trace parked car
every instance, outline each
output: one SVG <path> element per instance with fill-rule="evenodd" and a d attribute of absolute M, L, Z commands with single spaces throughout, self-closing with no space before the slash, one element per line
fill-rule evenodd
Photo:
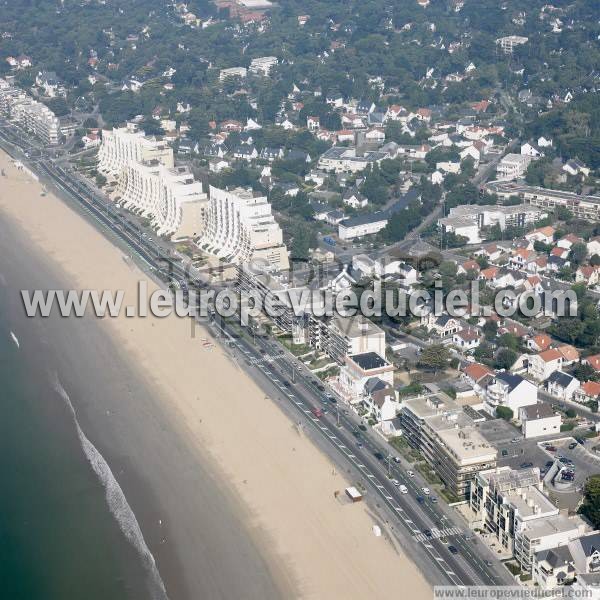
<path fill-rule="evenodd" d="M 415 475 L 413 471 L 409 470 L 407 472 L 408 477 L 413 478 Z"/>
<path fill-rule="evenodd" d="M 395 456 L 394 455 L 393 460 L 396 463 L 400 463 L 401 461 L 401 459 L 399 457 Z"/>
<path fill-rule="evenodd" d="M 569 444 L 568 449 L 572 450 L 577 447 L 578 443 L 576 441 Z"/>
<path fill-rule="evenodd" d="M 430 494 L 430 489 L 426 487 L 424 487 L 420 490 L 427 496 L 431 495 Z"/>
<path fill-rule="evenodd" d="M 421 496 L 417 496 L 416 499 L 419 504 L 423 504 L 424 502 L 424 498 Z"/>
<path fill-rule="evenodd" d="M 531 462 L 523 462 L 525 463 L 521 463 L 520 468 L 522 469 L 529 468 L 533 467 L 533 463 Z"/>

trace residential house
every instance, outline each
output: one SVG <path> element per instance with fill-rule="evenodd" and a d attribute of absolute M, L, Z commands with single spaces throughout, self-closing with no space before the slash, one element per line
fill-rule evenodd
<path fill-rule="evenodd" d="M 459 320 L 447 314 L 443 314 L 439 316 L 434 315 L 433 312 L 429 312 L 421 317 L 421 325 L 425 326 L 429 332 L 434 334 L 441 338 L 450 338 L 461 329 L 461 326 Z"/>
<path fill-rule="evenodd" d="M 600 372 L 600 354 L 595 354 L 597 355 L 592 355 L 585 358 L 581 361 L 585 364 L 589 364 L 595 371 Z"/>
<path fill-rule="evenodd" d="M 494 371 L 487 366 L 479 363 L 468 363 L 462 370 L 462 378 L 473 387 L 474 391 L 479 395 L 483 394 L 484 391 L 488 384 L 494 376 Z"/>
<path fill-rule="evenodd" d="M 452 340 L 454 345 L 458 347 L 462 351 L 472 350 L 479 346 L 481 339 L 481 334 L 476 328 L 464 328 L 453 334 Z"/>
<path fill-rule="evenodd" d="M 537 241 L 544 243 L 548 245 L 552 244 L 554 239 L 555 228 L 551 226 L 547 226 L 535 229 L 524 236 L 527 240 L 532 242 Z"/>
<path fill-rule="evenodd" d="M 600 573 L 600 532 L 595 531 L 569 542 L 569 549 L 573 558 L 575 569 L 578 574 L 583 574 Z"/>
<path fill-rule="evenodd" d="M 338 389 L 343 397 L 351 403 L 361 402 L 365 396 L 365 385 L 369 379 L 376 377 L 380 379 L 391 386 L 393 385 L 393 378 L 394 366 L 381 356 L 373 351 L 352 355 L 345 357 L 345 363 L 342 367 L 338 379 Z"/>
<path fill-rule="evenodd" d="M 546 334 L 537 334 L 526 340 L 526 347 L 536 352 L 542 352 L 546 350 L 551 347 L 552 339 Z"/>
<path fill-rule="evenodd" d="M 587 248 L 588 256 L 600 255 L 600 236 L 596 236 L 590 240 L 587 244 Z"/>
<path fill-rule="evenodd" d="M 362 403 L 367 411 L 367 416 L 371 416 L 379 423 L 395 419 L 400 409 L 400 404 L 396 398 L 396 394 L 392 386 L 377 377 L 368 380 L 365 385 L 365 393 L 363 397 Z"/>
<path fill-rule="evenodd" d="M 574 377 L 561 371 L 554 371 L 544 382 L 544 386 L 547 392 L 551 395 L 562 400 L 571 400 L 574 393 L 580 386 L 580 382 Z"/>
<path fill-rule="evenodd" d="M 351 189 L 353 190 L 348 190 L 343 194 L 342 199 L 345 204 L 354 208 L 362 208 L 368 205 L 368 199 L 356 189 Z"/>
<path fill-rule="evenodd" d="M 566 249 L 570 250 L 573 245 L 579 243 L 584 243 L 583 239 L 571 233 L 570 233 L 560 239 L 556 244 L 557 247 Z"/>
<path fill-rule="evenodd" d="M 562 422 L 562 418 L 559 414 L 555 414 L 550 405 L 546 403 L 539 403 L 521 407 L 519 410 L 518 416 L 525 439 L 527 439 L 559 433 Z"/>
<path fill-rule="evenodd" d="M 528 370 L 528 374 L 537 381 L 541 382 L 546 380 L 553 372 L 562 370 L 562 368 L 564 361 L 564 355 L 556 348 L 552 348 L 530 356 Z"/>
<path fill-rule="evenodd" d="M 589 265 L 579 266 L 575 274 L 575 281 L 578 283 L 585 283 L 589 287 L 598 285 L 600 278 L 600 270 L 598 267 Z"/>
<path fill-rule="evenodd" d="M 597 402 L 600 398 L 600 383 L 595 381 L 588 381 L 583 383 L 582 383 L 578 389 L 576 389 L 573 395 L 573 400 L 582 404 L 586 404 L 590 402 Z"/>
<path fill-rule="evenodd" d="M 484 404 L 485 411 L 495 417 L 497 407 L 505 407 L 510 408 L 515 416 L 518 414 L 518 410 L 522 407 L 537 403 L 537 387 L 532 383 L 519 375 L 505 372 L 499 372 L 487 386 Z"/>
<path fill-rule="evenodd" d="M 573 558 L 568 546 L 560 546 L 546 550 L 543 550 L 535 554 L 532 566 L 532 581 L 543 590 L 553 590 L 560 586 L 571 585 L 575 579 L 576 573 Z"/>
<path fill-rule="evenodd" d="M 583 163 L 577 159 L 573 159 L 567 161 L 563 167 L 562 170 L 568 174 L 574 176 L 581 174 L 585 177 L 588 177 L 590 173 L 590 169 Z"/>

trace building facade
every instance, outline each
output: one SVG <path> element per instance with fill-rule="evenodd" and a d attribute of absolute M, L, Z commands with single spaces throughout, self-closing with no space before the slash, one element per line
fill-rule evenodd
<path fill-rule="evenodd" d="M 201 249 L 226 261 L 238 264 L 251 261 L 260 262 L 267 270 L 284 270 L 289 268 L 287 249 L 283 241 L 282 231 L 272 214 L 271 206 L 265 196 L 255 195 L 251 189 L 237 188 L 233 190 L 224 190 L 211 186 L 210 190 L 206 226 L 204 234 L 198 243 Z"/>

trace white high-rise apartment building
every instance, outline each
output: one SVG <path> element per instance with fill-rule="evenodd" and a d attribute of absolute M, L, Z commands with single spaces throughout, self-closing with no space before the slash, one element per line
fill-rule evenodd
<path fill-rule="evenodd" d="M 133 162 L 122 170 L 116 192 L 125 207 L 151 219 L 151 224 L 159 235 L 169 235 L 172 239 L 195 238 L 203 233 L 208 201 L 206 193 L 203 192 L 202 183 L 195 180 L 192 174 L 187 167 L 175 167 L 169 168 L 156 161 L 143 163 Z"/>
<path fill-rule="evenodd" d="M 283 241 L 282 231 L 272 214 L 271 207 L 265 196 L 255 196 L 251 189 L 238 188 L 228 191 L 211 186 L 205 232 L 199 243 L 200 248 L 207 252 L 232 263 L 241 264 L 251 261 L 261 262 L 267 269 L 282 270 L 289 268 L 287 249 Z"/>
<path fill-rule="evenodd" d="M 202 183 L 195 180 L 191 172 L 185 167 L 175 167 L 172 148 L 164 141 L 153 137 L 149 137 L 133 123 L 128 123 L 125 127 L 104 131 L 100 148 L 98 170 L 109 177 L 116 179 L 118 183 L 113 197 L 118 200 L 128 209 L 147 217 L 159 235 L 169 236 L 173 239 L 196 238 L 203 233 L 208 203 L 207 195 L 203 192 Z"/>
<path fill-rule="evenodd" d="M 42 103 L 35 100 L 19 89 L 14 87 L 5 80 L 0 79 L 0 111 L 13 122 L 27 130 L 40 139 L 47 145 L 56 145 L 60 140 L 60 122 L 52 110 Z"/>
<path fill-rule="evenodd" d="M 143 131 L 138 129 L 137 125 L 133 123 L 127 123 L 126 127 L 104 130 L 102 134 L 102 144 L 99 151 L 99 157 L 98 171 L 109 177 L 118 178 L 124 168 L 136 162 L 141 163 L 156 161 L 169 168 L 174 168 L 173 150 L 165 141 L 152 137 L 147 137 Z"/>

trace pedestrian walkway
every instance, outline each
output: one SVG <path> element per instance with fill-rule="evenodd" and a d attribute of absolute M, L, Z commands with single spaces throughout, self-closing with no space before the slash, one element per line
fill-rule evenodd
<path fill-rule="evenodd" d="M 423 543 L 427 541 L 432 539 L 447 538 L 451 536 L 460 535 L 463 531 L 458 527 L 452 527 L 443 529 L 431 528 L 431 536 L 428 536 L 423 533 L 416 534 L 414 537 L 417 542 Z"/>

